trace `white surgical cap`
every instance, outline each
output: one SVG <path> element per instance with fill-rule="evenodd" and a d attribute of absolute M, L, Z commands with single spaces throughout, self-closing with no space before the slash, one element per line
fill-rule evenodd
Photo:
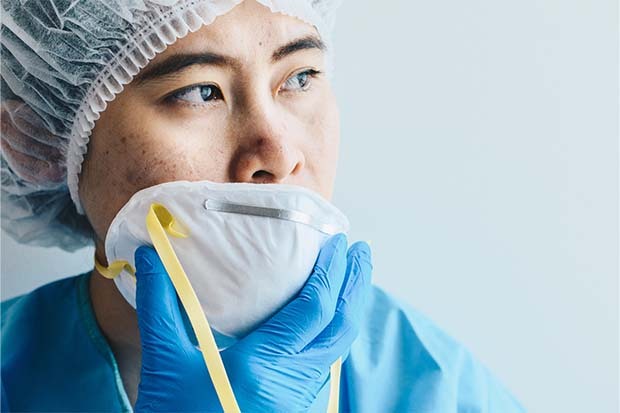
<path fill-rule="evenodd" d="M 70 251 L 92 244 L 93 232 L 81 206 L 78 194 L 78 177 L 94 123 L 108 104 L 155 55 L 180 38 L 214 21 L 216 17 L 225 14 L 243 0 L 2 0 L 1 41 L 1 126 L 2 228 L 20 243 L 42 246 L 55 246 Z M 323 40 L 331 51 L 330 34 L 339 0 L 257 0 L 274 11 L 296 17 L 316 27 Z"/>

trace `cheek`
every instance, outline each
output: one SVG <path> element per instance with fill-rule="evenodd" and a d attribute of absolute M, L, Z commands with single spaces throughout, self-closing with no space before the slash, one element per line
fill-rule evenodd
<path fill-rule="evenodd" d="M 125 151 L 127 159 L 123 166 L 119 175 L 120 180 L 119 184 L 124 186 L 127 192 L 134 193 L 142 189 L 164 182 L 181 179 L 189 179 L 195 174 L 194 167 L 194 161 L 189 155 L 187 151 L 182 150 L 182 146 L 170 145 L 164 145 L 160 143 L 152 144 L 141 144 L 135 145 L 136 139 L 133 144 L 128 144 Z"/>
<path fill-rule="evenodd" d="M 335 99 L 328 98 L 323 101 L 323 104 L 314 106 L 316 109 L 308 119 L 310 120 L 308 131 L 309 131 L 310 165 L 315 168 L 315 173 L 322 178 L 323 181 L 333 181 L 335 178 L 335 173 L 339 150 L 340 133 L 339 114 L 338 108 Z"/>
<path fill-rule="evenodd" d="M 177 129 L 173 133 L 156 136 L 151 136 L 147 143 L 142 145 L 127 145 L 127 152 L 128 159 L 119 175 L 121 181 L 117 184 L 124 186 L 126 192 L 132 194 L 142 189 L 166 182 L 182 180 L 195 181 L 201 180 L 226 181 L 227 160 L 230 156 L 228 147 L 225 146 L 221 138 L 215 137 L 206 138 L 204 133 L 197 134 Z"/>
<path fill-rule="evenodd" d="M 85 176 L 88 188 L 83 199 L 87 214 L 98 236 L 103 239 L 111 222 L 122 207 L 134 194 L 142 189 L 161 183 L 177 180 L 192 180 L 199 179 L 200 172 L 195 166 L 198 162 L 195 156 L 195 152 L 190 151 L 185 145 L 160 144 L 153 144 L 155 137 L 150 135 L 148 139 L 144 139 L 145 134 L 128 133 L 118 139 L 118 145 L 112 145 L 101 151 L 93 151 Z"/>

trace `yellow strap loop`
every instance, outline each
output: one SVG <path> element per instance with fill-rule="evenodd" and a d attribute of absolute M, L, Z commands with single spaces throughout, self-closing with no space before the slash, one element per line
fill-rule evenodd
<path fill-rule="evenodd" d="M 155 214 L 159 222 L 163 228 L 167 232 L 172 236 L 178 238 L 187 238 L 189 235 L 189 230 L 174 218 L 174 216 L 170 213 L 166 207 L 162 205 L 154 202 L 151 206 L 151 209 Z M 147 231 L 148 229 L 148 219 L 147 221 Z"/>
<path fill-rule="evenodd" d="M 132 266 L 126 261 L 119 260 L 114 262 L 107 267 L 106 267 L 99 263 L 95 256 L 95 267 L 98 272 L 104 277 L 108 279 L 113 279 L 117 277 L 121 273 L 123 269 L 126 269 L 135 280 L 135 272 Z"/>
<path fill-rule="evenodd" d="M 150 208 L 146 218 L 146 227 L 154 246 L 168 273 L 187 314 L 199 344 L 209 374 L 212 380 L 219 400 L 225 413 L 240 413 L 240 411 L 222 361 L 212 332 L 205 314 L 172 246 L 166 235 L 166 231 L 173 237 L 185 238 L 189 236 L 189 231 L 179 223 L 163 205 L 155 203 Z M 330 367 L 330 392 L 327 413 L 338 413 L 339 407 L 339 391 L 341 368 L 341 357 Z M 116 261 L 111 264 L 107 268 L 100 264 L 95 257 L 95 266 L 98 272 L 106 278 L 113 279 L 125 269 L 135 278 L 135 271 L 127 261 Z"/>

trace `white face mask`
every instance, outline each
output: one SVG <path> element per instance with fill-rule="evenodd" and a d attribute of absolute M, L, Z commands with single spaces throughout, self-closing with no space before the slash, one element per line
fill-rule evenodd
<path fill-rule="evenodd" d="M 319 195 L 303 187 L 274 184 L 224 183 L 178 181 L 157 185 L 137 192 L 119 212 L 110 225 L 105 242 L 106 255 L 109 263 L 124 261 L 128 263 L 114 280 L 123 297 L 135 308 L 136 282 L 131 272 L 135 269 L 134 254 L 138 246 L 153 244 L 146 227 L 145 218 L 154 204 L 165 215 L 169 212 L 173 221 L 167 232 L 172 234 L 176 231 L 186 234 L 186 238 L 168 237 L 205 313 L 220 348 L 226 347 L 265 321 L 295 296 L 309 277 L 319 252 L 327 239 L 334 234 L 348 231 L 349 225 L 347 218 L 334 206 Z"/>

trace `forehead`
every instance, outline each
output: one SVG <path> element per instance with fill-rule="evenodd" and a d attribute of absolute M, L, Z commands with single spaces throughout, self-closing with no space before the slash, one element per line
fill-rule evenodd
<path fill-rule="evenodd" d="M 255 59 L 263 53 L 271 55 L 274 49 L 293 39 L 311 35 L 318 36 L 318 32 L 315 27 L 295 17 L 273 12 L 267 7 L 253 0 L 245 0 L 224 15 L 218 17 L 210 24 L 205 26 L 170 45 L 165 51 L 156 57 L 154 61 L 161 60 L 172 54 L 200 52 L 205 50 L 242 59 Z"/>

